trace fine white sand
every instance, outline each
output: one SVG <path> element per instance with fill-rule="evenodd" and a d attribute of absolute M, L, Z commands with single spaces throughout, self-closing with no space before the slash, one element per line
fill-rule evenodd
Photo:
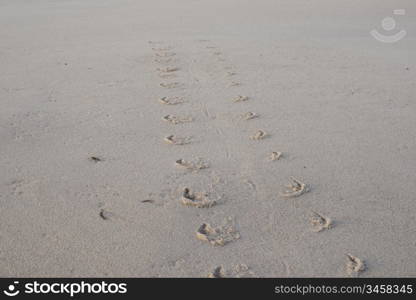
<path fill-rule="evenodd" d="M 0 276 L 70 276 L 205 277 L 221 265 L 229 276 L 329 277 L 347 276 L 347 252 L 365 262 L 365 269 L 357 276 L 416 276 L 415 238 L 416 234 L 416 83 L 415 1 L 305 0 L 209 0 L 140 0 L 0 0 Z M 403 40 L 391 45 L 377 41 L 368 33 L 374 28 L 385 34 L 379 22 L 389 15 L 397 21 L 395 32 L 405 29 L 408 34 Z M 307 184 L 308 191 L 295 198 L 281 196 L 292 176 Z M 316 232 L 310 222 L 312 211 L 332 219 L 332 227 Z M 204 222 L 220 232 L 197 237 L 196 232 Z M 181 201 L 182 189 L 188 187 L 194 199 Z M 259 129 L 267 133 L 264 139 L 250 139 Z M 172 105 L 160 103 L 160 97 L 184 103 Z M 270 157 L 272 152 L 283 152 L 282 158 L 272 161 Z M 393 9 L 406 9 L 406 16 L 393 15 Z M 255 118 L 244 120 L 244 113 L 257 113 Z M 211 204 L 204 208 L 195 207 L 193 202 Z M 163 139 L 171 135 L 173 144 Z M 182 167 L 174 163 L 183 158 Z"/>

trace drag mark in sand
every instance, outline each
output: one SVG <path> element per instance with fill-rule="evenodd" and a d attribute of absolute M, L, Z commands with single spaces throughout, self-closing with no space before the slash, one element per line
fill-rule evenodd
<path fill-rule="evenodd" d="M 139 202 L 144 203 L 154 203 L 154 200 L 150 199 L 144 199 L 146 200 L 142 200 Z"/>
<path fill-rule="evenodd" d="M 98 156 L 93 156 L 89 157 L 89 160 L 95 163 L 101 162 L 105 160 L 104 159 Z"/>

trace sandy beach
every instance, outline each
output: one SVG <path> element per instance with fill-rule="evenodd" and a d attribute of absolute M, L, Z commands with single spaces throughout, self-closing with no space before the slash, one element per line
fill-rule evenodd
<path fill-rule="evenodd" d="M 250 0 L 140 0 L 0 0 L 0 277 L 208 277 L 416 277 L 416 83 L 415 1 Z M 406 35 L 394 42 L 383 42 L 372 36 L 372 29 L 388 37 L 405 30 Z"/>

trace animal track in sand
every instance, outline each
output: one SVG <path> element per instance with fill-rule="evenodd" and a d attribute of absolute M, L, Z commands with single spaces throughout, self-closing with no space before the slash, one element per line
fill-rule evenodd
<path fill-rule="evenodd" d="M 231 87 L 240 86 L 242 84 L 238 82 L 232 82 L 230 83 L 226 86 Z"/>
<path fill-rule="evenodd" d="M 172 58 L 156 58 L 154 61 L 158 63 L 162 63 L 164 64 L 172 62 Z"/>
<path fill-rule="evenodd" d="M 162 72 L 157 75 L 161 78 L 167 79 L 165 78 L 174 78 L 178 76 L 174 73 L 162 73 Z"/>
<path fill-rule="evenodd" d="M 195 193 L 193 192 L 188 188 L 184 188 L 181 199 L 182 204 L 189 206 L 200 208 L 209 208 L 213 206 L 218 202 L 216 201 L 208 198 L 208 193 L 203 192 L 199 193 Z"/>
<path fill-rule="evenodd" d="M 175 105 L 179 104 L 184 103 L 184 101 L 182 97 L 161 97 L 163 98 L 159 98 L 159 102 L 166 105 Z"/>
<path fill-rule="evenodd" d="M 199 228 L 196 233 L 198 239 L 209 243 L 214 246 L 223 246 L 230 242 L 240 238 L 240 235 L 232 223 L 232 219 L 228 218 L 223 226 L 216 227 L 216 228 L 207 223 L 203 223 Z"/>
<path fill-rule="evenodd" d="M 156 53 L 154 54 L 158 57 L 164 57 L 164 58 L 168 57 L 172 57 L 176 55 L 176 53 L 172 52 L 163 52 L 161 53 Z"/>
<path fill-rule="evenodd" d="M 217 51 L 212 54 L 217 56 L 222 55 L 222 52 L 218 51 Z"/>
<path fill-rule="evenodd" d="M 155 48 L 152 48 L 153 51 L 158 51 L 156 52 L 163 51 L 161 52 L 165 51 L 169 51 L 173 49 L 173 47 L 169 46 L 165 47 Z"/>
<path fill-rule="evenodd" d="M 238 96 L 232 99 L 232 102 L 236 102 L 235 103 L 239 102 L 243 102 L 248 100 L 250 98 L 247 96 L 238 95 Z"/>
<path fill-rule="evenodd" d="M 268 135 L 265 131 L 261 130 L 258 130 L 254 135 L 250 136 L 250 139 L 253 140 L 261 140 L 267 137 Z"/>
<path fill-rule="evenodd" d="M 310 222 L 313 227 L 313 229 L 315 232 L 319 232 L 326 229 L 330 229 L 332 226 L 332 221 L 331 219 L 320 214 L 316 212 L 312 211 L 312 215 L 310 219 Z"/>
<path fill-rule="evenodd" d="M 215 268 L 214 271 L 208 274 L 208 278 L 225 278 L 227 277 L 227 273 L 225 269 L 221 266 L 219 266 Z"/>
<path fill-rule="evenodd" d="M 157 68 L 156 70 L 160 72 L 167 73 L 175 72 L 179 70 L 179 68 L 177 67 L 164 67 L 162 68 Z"/>
<path fill-rule="evenodd" d="M 167 115 L 162 118 L 162 120 L 163 120 L 170 123 L 175 124 L 188 123 L 193 121 L 193 118 L 191 117 L 179 117 L 172 115 Z"/>
<path fill-rule="evenodd" d="M 236 73 L 234 72 L 228 71 L 226 74 L 226 76 L 230 77 L 236 75 Z"/>
<path fill-rule="evenodd" d="M 179 167 L 190 170 L 198 170 L 205 169 L 209 167 L 209 164 L 202 159 L 201 158 L 197 158 L 199 159 L 195 161 L 188 161 L 181 159 L 176 160 L 175 164 Z"/>
<path fill-rule="evenodd" d="M 272 152 L 270 156 L 270 160 L 274 161 L 277 160 L 278 160 L 282 157 L 283 153 L 281 152 Z"/>
<path fill-rule="evenodd" d="M 234 267 L 232 271 L 230 271 L 226 270 L 223 266 L 219 266 L 215 268 L 213 272 L 209 273 L 208 278 L 225 278 L 229 277 L 233 278 L 246 278 L 255 277 L 255 275 L 246 264 L 239 264 L 235 266 Z"/>
<path fill-rule="evenodd" d="M 259 116 L 259 115 L 253 112 L 248 112 L 246 113 L 242 115 L 241 114 L 241 119 L 246 120 L 250 120 L 256 118 L 260 117 Z"/>
<path fill-rule="evenodd" d="M 13 179 L 9 184 L 11 188 L 12 194 L 16 196 L 20 196 L 26 194 L 30 194 L 36 191 L 38 187 L 39 183 L 39 180 L 30 180 L 30 181 L 23 179 Z"/>
<path fill-rule="evenodd" d="M 283 155 L 283 153 L 281 152 L 272 152 L 270 156 L 270 160 L 274 161 L 276 160 L 280 160 L 280 159 Z"/>
<path fill-rule="evenodd" d="M 159 85 L 164 88 L 171 89 L 178 87 L 180 84 L 177 82 L 173 82 L 169 83 L 160 83 Z"/>
<path fill-rule="evenodd" d="M 366 267 L 363 261 L 360 259 L 351 255 L 352 254 L 346 254 L 347 258 L 346 268 L 348 276 L 349 275 L 356 275 L 361 272 L 365 271 Z"/>
<path fill-rule="evenodd" d="M 159 41 L 149 40 L 148 42 L 149 44 L 153 44 L 158 45 L 166 43 L 165 42 L 158 40 Z"/>
<path fill-rule="evenodd" d="M 309 191 L 307 185 L 298 180 L 293 177 L 291 177 L 291 181 L 292 181 L 290 184 L 286 186 L 287 188 L 287 190 L 279 194 L 281 195 L 281 196 L 290 198 L 292 197 L 296 197 L 300 196 L 305 193 Z"/>
<path fill-rule="evenodd" d="M 165 143 L 166 142 L 173 145 L 182 145 L 189 144 L 191 139 L 191 137 L 177 137 L 174 135 L 170 135 L 164 138 Z"/>
<path fill-rule="evenodd" d="M 99 213 L 100 218 L 104 220 L 108 220 L 114 216 L 114 214 L 113 213 L 108 211 L 104 209 L 101 209 Z"/>

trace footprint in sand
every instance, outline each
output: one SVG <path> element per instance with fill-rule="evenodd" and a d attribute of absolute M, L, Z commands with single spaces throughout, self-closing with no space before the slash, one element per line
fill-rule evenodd
<path fill-rule="evenodd" d="M 240 234 L 235 228 L 233 224 L 232 219 L 228 218 L 224 224 L 224 225 L 217 227 L 213 227 L 207 223 L 203 223 L 196 232 L 196 236 L 199 240 L 207 242 L 214 246 L 223 246 L 235 240 L 240 238 Z"/>
<path fill-rule="evenodd" d="M 221 266 L 219 266 L 215 268 L 214 271 L 208 274 L 208 278 L 226 278 L 227 276 L 227 271 Z"/>
<path fill-rule="evenodd" d="M 99 213 L 99 217 L 104 220 L 108 220 L 112 218 L 113 216 L 114 218 L 114 213 L 108 211 L 104 209 L 101 209 Z"/>
<path fill-rule="evenodd" d="M 293 181 L 288 185 L 286 186 L 287 188 L 284 192 L 280 193 L 281 196 L 289 198 L 293 197 L 297 197 L 300 196 L 309 191 L 309 189 L 307 185 L 298 180 L 293 177 L 291 177 L 291 181 Z"/>
<path fill-rule="evenodd" d="M 234 87 L 239 86 L 242 84 L 238 82 L 232 82 L 228 84 L 227 87 Z"/>
<path fill-rule="evenodd" d="M 40 184 L 39 180 L 31 180 L 19 179 L 15 179 L 8 183 L 9 187 L 10 185 L 12 195 L 19 196 L 26 194 L 30 194 L 38 190 L 39 182 Z"/>
<path fill-rule="evenodd" d="M 180 117 L 172 115 L 167 115 L 162 118 L 162 120 L 163 120 L 170 123 L 175 125 L 183 123 L 188 123 L 193 121 L 193 118 L 191 117 Z"/>
<path fill-rule="evenodd" d="M 350 254 L 346 254 L 347 258 L 346 269 L 348 275 L 352 276 L 357 275 L 361 272 L 365 271 L 366 267 L 364 262 L 360 259 Z"/>
<path fill-rule="evenodd" d="M 280 160 L 280 159 L 283 155 L 283 153 L 281 152 L 272 152 L 270 156 L 270 159 L 271 161 Z"/>
<path fill-rule="evenodd" d="M 200 208 L 209 208 L 217 204 L 216 200 L 209 199 L 208 194 L 209 193 L 203 192 L 197 193 L 193 192 L 188 188 L 184 188 L 181 199 L 182 204 L 186 206 L 188 206 Z"/>
<path fill-rule="evenodd" d="M 203 169 L 209 168 L 209 164 L 201 158 L 196 159 L 198 160 L 192 161 L 187 161 L 183 159 L 180 159 L 176 160 L 175 164 L 179 167 L 188 170 L 195 171 Z"/>
<path fill-rule="evenodd" d="M 157 58 L 153 60 L 155 61 L 155 62 L 164 64 L 171 63 L 173 61 L 172 58 Z"/>
<path fill-rule="evenodd" d="M 239 95 L 231 100 L 235 103 L 247 101 L 249 98 L 250 97 Z"/>
<path fill-rule="evenodd" d="M 163 98 L 159 98 L 159 102 L 166 105 L 175 105 L 179 104 L 184 103 L 184 101 L 182 97 L 161 97 Z"/>
<path fill-rule="evenodd" d="M 161 72 L 157 75 L 161 78 L 166 79 L 176 78 L 178 76 L 174 73 L 163 73 Z"/>
<path fill-rule="evenodd" d="M 318 232 L 322 231 L 326 229 L 329 229 L 333 227 L 331 219 L 320 214 L 316 212 L 312 211 L 312 216 L 311 214 L 310 222 L 313 228 L 313 231 Z"/>
<path fill-rule="evenodd" d="M 208 278 L 249 278 L 256 277 L 255 275 L 246 264 L 238 264 L 230 271 L 226 270 L 223 266 L 219 266 L 215 268 L 213 272 L 209 273 Z"/>
<path fill-rule="evenodd" d="M 259 115 L 253 112 L 248 112 L 244 114 L 243 113 L 240 117 L 242 118 L 240 119 L 247 120 L 251 120 L 259 117 Z"/>
<path fill-rule="evenodd" d="M 164 141 L 169 144 L 176 145 L 182 145 L 189 144 L 191 141 L 191 137 L 178 137 L 174 135 L 169 135 L 164 138 Z"/>
<path fill-rule="evenodd" d="M 164 44 L 165 42 L 158 40 L 149 40 L 148 43 L 151 44 L 159 45 L 160 44 Z"/>
<path fill-rule="evenodd" d="M 154 54 L 158 57 L 162 57 L 164 58 L 168 57 L 172 57 L 176 55 L 176 53 L 172 52 L 163 52 L 161 53 L 156 53 Z"/>
<path fill-rule="evenodd" d="M 169 51 L 173 49 L 173 47 L 169 46 L 165 46 L 167 47 L 152 48 L 153 51 L 160 52 Z"/>
<path fill-rule="evenodd" d="M 178 71 L 180 69 L 177 67 L 165 67 L 161 68 L 157 68 L 156 70 L 163 73 L 169 73 Z"/>
<path fill-rule="evenodd" d="M 178 87 L 179 87 L 180 83 L 176 82 L 172 82 L 170 83 L 160 83 L 159 85 L 164 88 L 171 89 Z"/>
<path fill-rule="evenodd" d="M 261 130 L 258 130 L 255 134 L 250 136 L 250 139 L 253 140 L 261 140 L 267 137 L 268 135 L 265 131 Z"/>

